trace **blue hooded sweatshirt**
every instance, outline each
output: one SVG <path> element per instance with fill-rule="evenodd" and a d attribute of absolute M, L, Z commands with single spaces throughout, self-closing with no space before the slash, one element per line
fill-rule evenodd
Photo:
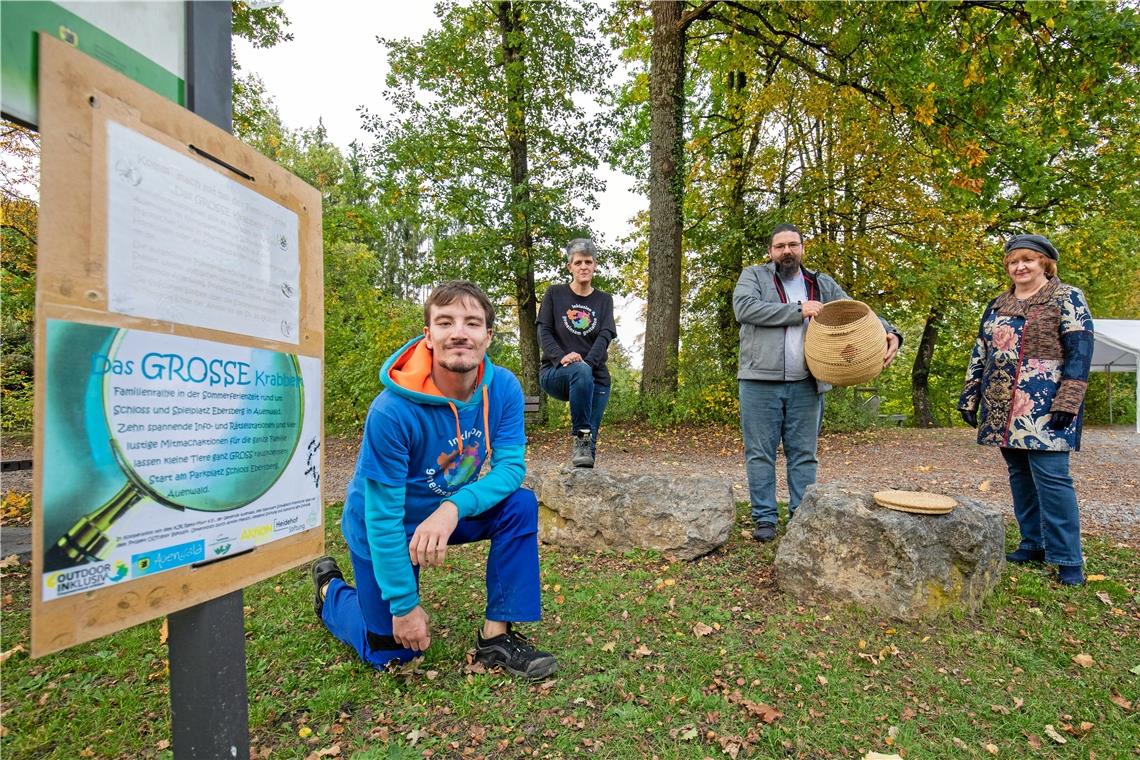
<path fill-rule="evenodd" d="M 417 587 L 407 544 L 416 527 L 445 501 L 453 502 L 461 520 L 486 511 L 519 488 L 525 475 L 525 439 L 522 388 L 513 374 L 484 358 L 474 393 L 468 402 L 444 397 L 431 380 L 432 353 L 421 336 L 411 340 L 384 363 L 379 376 L 386 390 L 377 396 L 369 408 L 354 477 L 349 485 L 341 525 L 350 552 L 371 559 L 376 581 L 394 616 L 406 615 L 420 603 Z M 489 458 L 491 467 L 480 478 L 480 473 Z"/>

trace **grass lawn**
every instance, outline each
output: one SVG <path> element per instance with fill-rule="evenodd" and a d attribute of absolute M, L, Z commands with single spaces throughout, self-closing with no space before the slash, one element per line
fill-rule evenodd
<path fill-rule="evenodd" d="M 433 645 L 424 660 L 395 673 L 375 673 L 325 632 L 311 611 L 312 591 L 306 568 L 298 568 L 245 590 L 252 755 L 273 758 L 552 757 L 588 754 L 615 758 L 863 757 L 869 750 L 906 757 L 1117 758 L 1140 754 L 1140 554 L 1091 537 L 1084 542 L 1089 574 L 1102 578 L 1075 590 L 1057 586 L 1045 567 L 1011 567 L 979 614 L 904 625 L 855 608 L 803 606 L 778 591 L 772 575 L 773 545 L 758 546 L 737 532 L 723 549 L 695 563 L 672 563 L 653 553 L 579 553 L 549 546 L 542 549 L 545 621 L 525 628 L 535 642 L 560 656 L 560 671 L 547 682 L 527 683 L 471 667 L 466 658 L 482 615 L 482 546 L 452 549 L 448 568 L 424 571 L 425 604 L 433 618 Z M 2 665 L 4 758 L 170 758 L 168 678 L 159 620 L 35 661 L 15 650 Z M 24 567 L 3 570 L 2 649 L 28 644 L 28 577 Z M 335 506 L 327 512 L 329 550 L 348 565 Z M 748 527 L 747 509 L 741 506 L 737 527 Z"/>

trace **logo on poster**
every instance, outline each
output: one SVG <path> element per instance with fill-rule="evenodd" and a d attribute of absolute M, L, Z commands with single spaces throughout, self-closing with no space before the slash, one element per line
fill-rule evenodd
<path fill-rule="evenodd" d="M 272 524 L 265 524 L 243 529 L 239 539 L 242 541 L 249 541 L 260 542 L 266 539 L 272 534 L 274 529 Z"/>
<path fill-rule="evenodd" d="M 50 573 L 44 578 L 47 588 L 53 590 L 58 597 L 69 594 L 98 588 L 109 582 L 117 582 L 125 578 L 128 573 L 128 566 L 120 560 L 113 563 L 103 563 Z"/>

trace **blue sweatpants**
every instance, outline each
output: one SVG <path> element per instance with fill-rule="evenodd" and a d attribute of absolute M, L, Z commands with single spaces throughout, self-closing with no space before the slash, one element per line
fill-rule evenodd
<path fill-rule="evenodd" d="M 448 542 L 449 546 L 487 540 L 491 541 L 486 568 L 487 601 L 485 615 L 487 619 L 510 622 L 531 622 L 541 619 L 540 585 L 537 537 L 537 499 L 532 491 L 520 488 L 497 505 L 478 515 L 460 520 Z M 335 637 L 357 651 L 362 659 L 378 669 L 393 661 L 407 661 L 423 653 L 399 646 L 392 637 L 393 622 L 389 604 L 381 595 L 371 559 L 349 551 L 357 586 L 353 587 L 338 579 L 333 579 L 328 585 L 321 615 L 323 623 Z M 406 526 L 409 541 L 417 526 Z M 418 583 L 420 568 L 413 566 Z"/>

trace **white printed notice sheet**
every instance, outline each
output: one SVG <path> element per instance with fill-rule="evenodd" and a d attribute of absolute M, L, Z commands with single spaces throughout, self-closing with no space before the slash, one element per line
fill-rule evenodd
<path fill-rule="evenodd" d="M 111 311 L 295 344 L 299 343 L 300 293 L 299 219 L 296 213 L 189 157 L 114 121 L 107 121 L 108 242 L 108 304 Z"/>

